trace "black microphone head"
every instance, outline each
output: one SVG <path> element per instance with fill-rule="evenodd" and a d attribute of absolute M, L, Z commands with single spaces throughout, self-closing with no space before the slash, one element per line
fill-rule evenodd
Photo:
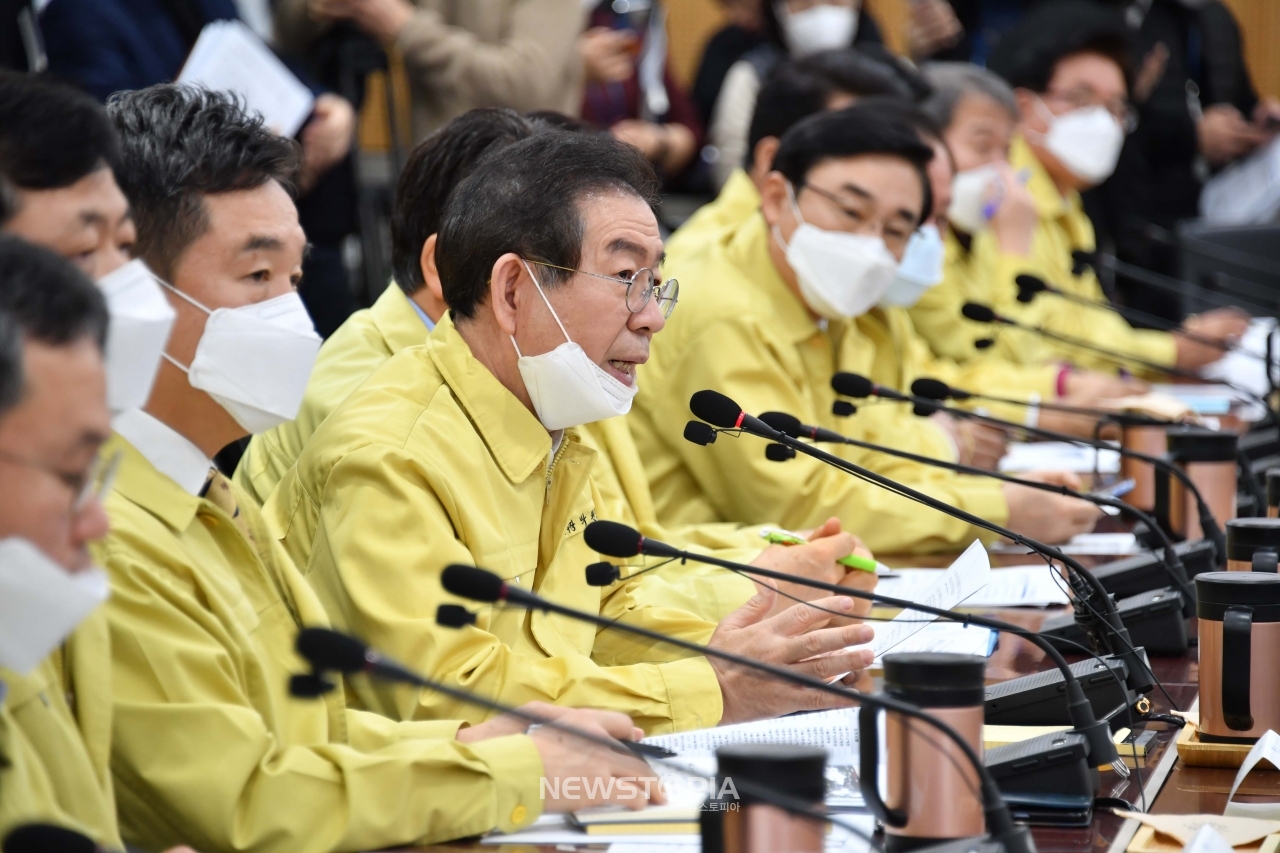
<path fill-rule="evenodd" d="M 293 674 L 289 680 L 289 691 L 291 696 L 302 699 L 313 699 L 318 698 L 334 690 L 337 685 L 331 681 L 317 674 Z"/>
<path fill-rule="evenodd" d="M 837 417 L 849 417 L 857 413 L 857 407 L 853 404 L 844 400 L 838 400 L 832 403 L 832 414 Z"/>
<path fill-rule="evenodd" d="M 633 557 L 642 553 L 644 538 L 640 532 L 630 526 L 613 521 L 597 520 L 588 524 L 584 532 L 584 541 L 592 550 L 609 557 L 624 559 Z"/>
<path fill-rule="evenodd" d="M 618 567 L 608 562 L 597 562 L 587 566 L 585 571 L 586 581 L 589 586 L 600 587 L 610 586 L 621 578 L 621 573 Z"/>
<path fill-rule="evenodd" d="M 801 423 L 799 419 L 792 415 L 782 412 L 771 411 L 761 414 L 760 419 L 772 428 L 793 438 L 801 437 Z"/>
<path fill-rule="evenodd" d="M 476 615 L 461 605 L 453 604 L 442 604 L 437 607 L 436 621 L 438 625 L 454 629 L 459 629 L 466 626 L 476 624 L 477 620 Z"/>
<path fill-rule="evenodd" d="M 935 400 L 945 400 L 954 396 L 960 398 L 952 388 L 940 380 L 932 378 L 922 377 L 914 381 L 911 386 L 912 395 Z"/>
<path fill-rule="evenodd" d="M 974 345 L 977 350 L 984 350 L 995 345 L 995 340 L 991 338 L 984 338 L 975 340 Z"/>
<path fill-rule="evenodd" d="M 776 443 L 771 443 L 766 446 L 765 451 L 765 456 L 769 461 L 780 462 L 788 461 L 796 457 L 796 452 L 794 448 L 784 445 Z"/>
<path fill-rule="evenodd" d="M 717 435 L 716 430 L 708 424 L 697 420 L 691 420 L 686 423 L 683 435 L 686 440 L 701 446 L 707 446 L 715 442 Z"/>
<path fill-rule="evenodd" d="M 1019 291 L 1017 298 L 1019 302 L 1028 303 L 1032 301 L 1038 293 L 1048 290 L 1047 282 L 1037 276 L 1029 274 L 1020 274 L 1014 279 Z"/>
<path fill-rule="evenodd" d="M 94 841 L 82 834 L 66 828 L 50 824 L 31 823 L 19 826 L 10 831 L 4 840 L 3 853 L 97 853 L 100 849 Z"/>
<path fill-rule="evenodd" d="M 743 410 L 736 402 L 721 393 L 711 390 L 701 390 L 692 395 L 689 405 L 691 412 L 702 421 L 723 429 L 739 429 Z"/>
<path fill-rule="evenodd" d="M 320 628 L 303 628 L 296 639 L 296 648 L 299 654 L 318 671 L 327 670 L 348 673 L 361 671 L 365 668 L 367 649 L 366 645 L 353 637 L 330 629 Z"/>
<path fill-rule="evenodd" d="M 975 322 L 988 323 L 995 322 L 996 316 L 995 311 L 988 306 L 979 303 L 967 302 L 962 307 L 962 315 L 966 318 Z"/>
<path fill-rule="evenodd" d="M 446 591 L 461 598 L 488 603 L 498 602 L 503 596 L 504 581 L 492 572 L 472 566 L 455 564 L 446 567 L 441 574 L 441 583 Z"/>
<path fill-rule="evenodd" d="M 1072 270 L 1072 274 L 1076 276 L 1080 275 L 1087 269 L 1093 266 L 1095 254 L 1093 253 L 1078 249 L 1071 253 L 1073 263 Z"/>
<path fill-rule="evenodd" d="M 856 398 L 865 398 L 873 396 L 876 390 L 875 383 L 866 377 L 853 373 L 841 372 L 834 375 L 831 381 L 831 386 L 836 393 L 844 396 Z"/>
<path fill-rule="evenodd" d="M 936 412 L 941 410 L 942 406 L 932 405 L 922 401 L 916 403 L 913 407 L 913 415 L 920 417 L 928 417 Z"/>

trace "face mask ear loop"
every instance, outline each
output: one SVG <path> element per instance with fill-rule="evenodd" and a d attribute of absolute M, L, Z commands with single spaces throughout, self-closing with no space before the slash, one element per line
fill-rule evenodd
<path fill-rule="evenodd" d="M 160 356 L 185 374 L 189 374 L 189 368 L 182 365 L 178 362 L 166 352 L 162 352 Z"/>
<path fill-rule="evenodd" d="M 538 292 L 553 318 L 569 343 L 573 343 L 572 338 L 568 335 L 566 330 L 545 294 L 537 278 L 533 273 L 528 263 L 521 258 L 521 262 L 533 281 Z"/>
<path fill-rule="evenodd" d="M 205 306 L 191 297 L 174 287 L 157 276 L 156 281 L 162 286 L 190 304 L 203 311 L 211 316 L 213 312 Z M 162 351 L 161 357 L 183 372 L 189 375 L 189 368 L 184 366 L 178 362 L 171 356 L 166 351 Z"/>
<path fill-rule="evenodd" d="M 806 224 L 802 214 L 801 214 L 793 187 L 790 181 L 787 181 L 786 186 L 787 193 L 792 212 L 799 224 Z M 784 251 L 789 250 L 789 244 L 782 236 L 781 230 L 779 224 L 774 224 L 771 228 L 771 232 L 773 237 Z"/>
<path fill-rule="evenodd" d="M 1032 131 L 1028 129 L 1024 130 L 1024 133 L 1032 133 L 1041 138 L 1045 138 L 1051 130 L 1058 117 L 1052 112 L 1044 102 L 1039 93 L 1033 93 L 1036 100 L 1036 108 L 1041 117 L 1046 123 L 1046 131 Z"/>

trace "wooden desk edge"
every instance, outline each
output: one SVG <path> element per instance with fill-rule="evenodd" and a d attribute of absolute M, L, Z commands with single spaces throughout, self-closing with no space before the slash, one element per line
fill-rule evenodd
<path fill-rule="evenodd" d="M 1150 810 L 1170 774 L 1177 759 L 1177 748 L 1171 743 L 1156 766 L 1152 775 L 1148 780 L 1144 788 L 1144 797 L 1147 809 Z M 1123 853 L 1142 824 L 1134 819 L 1126 819 L 1108 848 L 1106 853 Z"/>

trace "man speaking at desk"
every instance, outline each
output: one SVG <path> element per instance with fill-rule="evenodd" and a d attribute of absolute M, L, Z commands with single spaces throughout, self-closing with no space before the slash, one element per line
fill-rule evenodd
<path fill-rule="evenodd" d="M 717 626 L 675 608 L 637 606 L 627 592 L 588 587 L 582 569 L 598 559 L 583 542 L 583 530 L 597 515 L 598 497 L 589 479 L 595 452 L 583 446 L 574 427 L 626 413 L 637 388 L 636 371 L 674 304 L 676 285 L 659 281 L 662 245 L 654 212 L 655 176 L 637 152 L 609 137 L 547 132 L 511 145 L 487 159 L 452 195 L 437 239 L 436 262 L 449 312 L 424 345 L 397 353 L 323 422 L 265 507 L 275 531 L 318 592 L 336 623 L 430 676 L 476 689 L 503 702 L 544 701 L 626 711 L 650 733 L 709 726 L 826 706 L 828 699 L 767 680 L 549 614 L 485 608 L 474 625 L 455 631 L 435 625 L 437 605 L 455 601 L 440 588 L 439 572 L 450 563 L 478 564 L 557 602 L 824 677 L 861 669 L 870 662 L 867 652 L 843 650 L 872 636 L 865 626 L 824 628 L 827 614 L 802 606 L 765 619 L 773 595 L 761 593 Z M 396 718 L 475 717 L 477 712 L 434 695 L 355 686 L 360 701 Z M 849 612 L 850 600 L 830 597 L 822 606 Z"/>

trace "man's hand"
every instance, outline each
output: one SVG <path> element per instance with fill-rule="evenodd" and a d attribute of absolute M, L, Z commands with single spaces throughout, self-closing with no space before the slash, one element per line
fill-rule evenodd
<path fill-rule="evenodd" d="M 721 621 L 709 643 L 711 647 L 825 681 L 869 666 L 873 658 L 871 650 L 848 650 L 849 646 L 868 643 L 874 634 L 870 627 L 863 625 L 829 628 L 822 627 L 835 617 L 810 605 L 798 604 L 773 617 L 765 618 L 772 608 L 776 593 L 766 588 Z M 723 698 L 722 724 L 769 718 L 799 711 L 851 706 L 852 702 L 818 690 L 806 688 L 708 656 L 708 660 L 716 674 Z M 827 597 L 811 603 L 823 608 L 850 615 L 854 601 L 845 597 Z"/>
<path fill-rule="evenodd" d="M 1225 347 L 1233 344 L 1248 330 L 1249 316 L 1236 308 L 1220 308 L 1205 313 L 1191 316 L 1184 321 L 1182 329 L 1199 337 L 1218 342 Z M 1184 370 L 1195 369 L 1219 360 L 1226 353 L 1223 348 L 1193 340 L 1174 331 L 1177 350 L 1176 366 Z"/>
<path fill-rule="evenodd" d="M 846 567 L 836 561 L 851 554 L 871 558 L 872 554 L 857 536 L 842 532 L 839 519 L 833 518 L 807 534 L 810 544 L 792 546 L 772 545 L 751 561 L 751 565 L 799 576 L 808 579 L 868 592 L 874 589 L 877 579 L 874 573 Z M 770 587 L 779 591 L 768 617 L 777 615 L 796 603 L 790 596 L 806 601 L 827 596 L 826 592 L 796 583 L 775 581 L 763 578 L 754 578 L 759 588 Z M 856 598 L 850 617 L 861 617 L 870 612 L 872 602 Z M 833 624 L 852 624 L 842 622 L 833 618 Z"/>
<path fill-rule="evenodd" d="M 1200 152 L 1212 165 L 1221 166 L 1250 152 L 1268 139 L 1268 133 L 1261 128 L 1247 121 L 1235 107 L 1229 104 L 1216 104 L 1205 109 L 1197 128 Z"/>
<path fill-rule="evenodd" d="M 531 724 L 525 720 L 513 714 L 503 714 L 479 724 L 460 728 L 455 739 L 463 743 L 471 743 L 514 734 L 519 734 L 527 732 Z M 520 706 L 519 710 L 549 720 L 557 720 L 571 713 L 574 709 L 543 702 L 535 701 Z M 642 731 L 636 728 L 636 738 L 642 737 Z"/>
<path fill-rule="evenodd" d="M 997 427 L 965 418 L 957 418 L 945 412 L 939 411 L 930 416 L 931 420 L 951 437 L 958 450 L 958 463 L 993 470 L 1007 450 L 1007 438 L 1003 430 Z"/>
<path fill-rule="evenodd" d="M 963 28 L 949 3 L 944 0 L 916 0 L 910 3 L 911 15 L 908 37 L 910 54 L 917 61 L 925 59 L 943 49 L 952 46 L 963 34 Z"/>
<path fill-rule="evenodd" d="M 317 179 L 347 155 L 352 144 L 355 124 L 355 115 L 351 104 L 342 97 L 326 92 L 317 97 L 311 118 L 302 130 L 301 141 L 303 152 L 303 164 L 299 181 L 299 189 L 304 193 L 314 186 Z"/>
<path fill-rule="evenodd" d="M 1002 253 L 1019 257 L 1027 257 L 1031 252 L 1034 234 L 1039 222 L 1039 216 L 1034 198 L 1026 185 L 1026 178 L 1015 172 L 1007 162 L 1002 161 L 997 164 L 1000 184 L 994 189 L 994 197 L 990 200 L 997 205 L 990 221 L 991 230 Z"/>
<path fill-rule="evenodd" d="M 1102 373 L 1097 371 L 1072 369 L 1067 375 L 1065 381 L 1066 396 L 1058 400 L 1064 404 L 1091 407 L 1100 399 L 1132 396 L 1146 393 L 1150 386 L 1141 380 Z"/>
<path fill-rule="evenodd" d="M 1102 513 L 1095 505 L 1082 500 L 1052 493 L 1013 483 L 1003 483 L 1003 490 L 1009 509 L 1007 527 L 1015 532 L 1048 544 L 1063 543 L 1075 535 L 1091 532 Z M 1021 474 L 1021 478 L 1060 485 L 1078 491 L 1083 487 L 1080 479 L 1071 472 L 1047 471 Z"/>
<path fill-rule="evenodd" d="M 393 44 L 404 27 L 415 14 L 415 7 L 407 0 L 308 0 L 308 8 L 311 15 L 318 20 L 348 20 L 385 45 Z"/>
<path fill-rule="evenodd" d="M 646 762 L 637 757 L 602 747 L 578 737 L 547 727 L 539 727 L 530 735 L 542 759 L 544 776 L 552 782 L 545 801 L 545 810 L 550 813 L 564 813 L 609 802 L 622 804 L 634 810 L 642 809 L 648 802 L 664 802 L 655 775 Z M 556 721 L 605 737 L 629 741 L 639 740 L 642 734 L 625 714 L 584 709 L 565 709 Z M 588 785 L 581 780 L 617 780 L 629 778 L 630 782 Z"/>
<path fill-rule="evenodd" d="M 588 30 L 578 38 L 578 49 L 584 64 L 586 83 L 615 83 L 627 80 L 633 74 L 638 40 L 635 33 L 625 30 L 616 30 L 605 27 L 596 27 Z"/>

